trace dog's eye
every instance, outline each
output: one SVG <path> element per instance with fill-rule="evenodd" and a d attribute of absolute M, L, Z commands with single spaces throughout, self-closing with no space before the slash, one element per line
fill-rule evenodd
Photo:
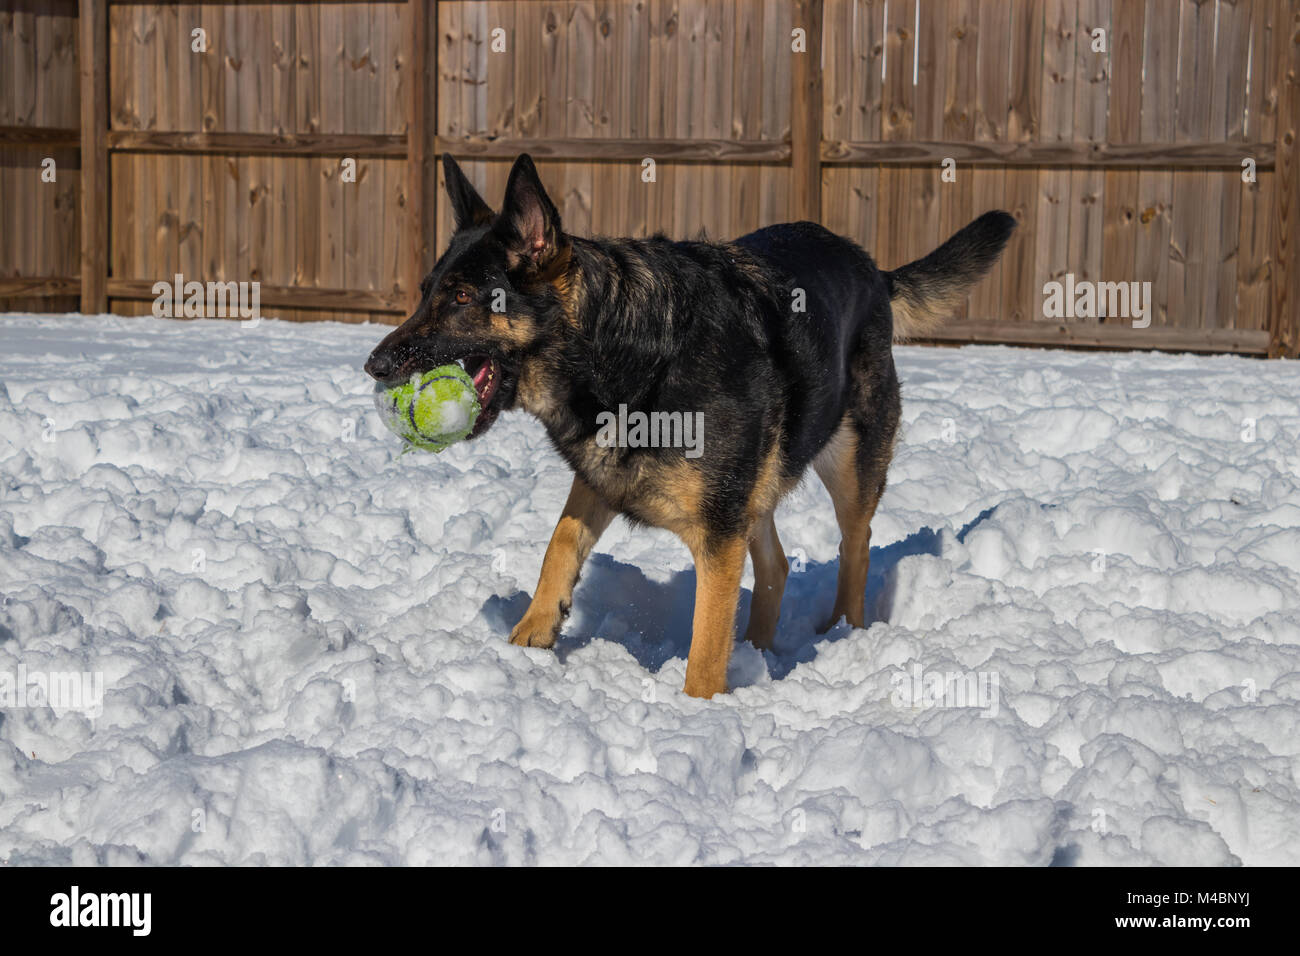
<path fill-rule="evenodd" d="M 455 301 L 459 304 L 463 305 L 467 304 L 471 301 L 471 297 L 470 293 L 462 289 L 457 291 L 455 295 Z"/>

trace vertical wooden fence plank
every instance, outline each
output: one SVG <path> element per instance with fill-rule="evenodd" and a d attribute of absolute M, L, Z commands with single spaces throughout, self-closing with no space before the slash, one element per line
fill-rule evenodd
<path fill-rule="evenodd" d="M 39 56 L 38 23 L 40 19 L 34 5 L 18 4 L 12 12 L 14 45 L 12 62 L 0 64 L 6 73 L 4 93 L 14 99 L 14 124 L 26 127 L 38 125 L 37 106 L 41 81 L 37 67 Z M 18 275 L 38 275 L 40 231 L 34 226 L 41 216 L 38 201 L 39 192 L 24 181 L 21 187 L 5 195 L 5 203 L 16 210 L 18 220 L 26 234 L 24 241 L 16 242 L 10 251 Z"/>
<path fill-rule="evenodd" d="M 823 93 L 822 137 L 827 141 L 851 140 L 851 113 L 855 75 L 853 69 L 856 51 L 853 47 L 852 17 L 856 12 L 854 0 L 827 0 L 824 5 L 822 57 L 826 76 Z M 854 167 L 828 165 L 824 170 L 820 205 L 823 211 L 821 222 L 830 230 L 865 242 L 870 241 L 855 233 L 852 217 L 854 203 L 850 197 L 850 179 Z"/>
<path fill-rule="evenodd" d="M 170 279 L 180 271 L 178 226 L 179 222 L 179 157 L 175 155 L 160 155 L 154 159 L 152 191 L 154 218 L 147 238 L 153 246 L 149 275 L 161 279 Z M 161 130 L 178 129 L 178 92 L 177 59 L 179 55 L 178 10 L 176 4 L 154 6 L 150 13 L 154 38 L 152 64 L 146 64 L 141 76 L 144 82 L 155 86 L 154 128 Z"/>
<path fill-rule="evenodd" d="M 128 89 L 130 97 L 129 128 L 140 130 L 158 130 L 158 107 L 163 97 L 153 81 L 157 46 L 160 8 L 155 4 L 134 4 L 127 7 L 132 26 L 128 47 Z M 159 181 L 164 155 L 154 153 L 132 153 L 124 158 L 134 169 L 132 189 L 126 197 L 135 214 L 135 227 L 131 232 L 135 272 L 129 277 L 152 280 L 163 278 L 158 235 L 159 214 L 155 185 Z M 131 312 L 138 312 L 138 303 L 127 301 Z"/>
<path fill-rule="evenodd" d="M 17 262 L 19 238 L 23 222 L 17 203 L 8 201 L 8 197 L 19 194 L 20 174 L 18 150 L 11 148 L 0 148 L 0 194 L 7 200 L 0 208 L 0 278 L 20 275 Z M 0 125 L 14 125 L 13 97 L 9 93 L 9 66 L 15 59 L 14 11 L 7 7 L 0 10 L 0 95 Z M 8 310 L 21 308 L 17 300 L 0 298 L 0 309 Z"/>
<path fill-rule="evenodd" d="M 723 139 L 731 137 L 735 117 L 734 90 L 735 60 L 735 39 L 737 24 L 736 0 L 714 0 L 715 13 L 711 18 L 714 26 L 710 39 L 714 55 L 710 57 L 709 73 L 711 93 L 707 101 L 709 105 L 706 117 L 707 128 L 715 132 L 709 133 Z M 735 164 L 729 163 L 712 164 L 711 194 L 706 208 L 710 210 L 716 237 L 720 239 L 739 235 L 731 208 L 731 196 L 736 188 Z M 816 105 L 819 122 L 821 106 L 820 100 Z M 820 201 L 820 176 L 817 196 Z"/>
<path fill-rule="evenodd" d="M 1205 328 L 1236 328 L 1237 266 L 1242 190 L 1240 167 L 1206 170 L 1208 186 L 1205 199 L 1211 218 L 1207 260 L 1202 286 L 1206 312 Z M 1212 139 L 1226 142 L 1241 141 L 1244 136 L 1247 72 L 1250 36 L 1250 0 L 1219 0 L 1215 41 L 1211 120 Z"/>
<path fill-rule="evenodd" d="M 592 135 L 599 138 L 621 135 L 622 124 L 630 121 L 623 108 L 625 91 L 621 83 L 626 71 L 619 68 L 620 50 L 626 35 L 636 29 L 615 0 L 598 0 L 594 9 L 591 68 L 592 72 Z M 626 163 L 595 163 L 592 173 L 593 202 L 590 219 L 593 230 L 600 234 L 618 234 L 630 199 L 628 193 L 631 180 L 626 174 Z"/>
<path fill-rule="evenodd" d="M 1041 80 L 1043 117 L 1040 139 L 1051 142 L 1072 141 L 1075 135 L 1075 89 L 1077 63 L 1075 53 L 1075 37 L 1078 27 L 1079 7 L 1071 0 L 1047 0 L 1045 16 L 1043 67 Z M 1040 292 L 1048 281 L 1060 281 L 1065 274 L 1076 271 L 1081 261 L 1080 251 L 1071 246 L 1070 223 L 1072 175 L 1070 169 L 1052 168 L 1040 172 L 1035 261 L 1035 289 Z"/>
<path fill-rule="evenodd" d="M 653 123 L 652 97 L 645 80 L 651 68 L 651 48 L 654 19 L 650 4 L 645 2 L 613 6 L 618 18 L 617 52 L 613 63 L 623 65 L 619 75 L 619 101 L 626 104 L 624 115 L 611 117 L 611 128 L 619 131 L 618 135 L 630 137 L 648 137 Z M 632 163 L 598 164 L 603 167 L 611 167 L 606 178 L 620 194 L 620 215 L 626 226 L 628 235 L 647 236 L 652 184 L 642 183 L 640 157 Z"/>
<path fill-rule="evenodd" d="M 6 201 L 24 203 L 26 210 L 27 235 L 24 244 L 27 262 L 23 272 L 29 275 L 53 275 L 54 251 L 53 211 L 56 187 L 43 183 L 41 188 L 24 189 L 17 195 L 6 195 Z M 51 112 L 49 98 L 52 91 L 52 15 L 39 15 L 31 18 L 30 48 L 34 54 L 31 60 L 17 64 L 19 71 L 26 73 L 23 81 L 33 86 L 33 108 L 30 120 L 32 126 L 49 126 Z"/>
<path fill-rule="evenodd" d="M 220 250 L 224 281 L 248 281 L 248 223 L 244 213 L 249 172 L 248 156 L 223 155 L 219 157 L 224 166 L 223 174 L 219 176 L 217 188 L 218 215 L 224 220 L 223 244 Z M 239 6 L 223 4 L 212 8 L 214 18 L 220 16 L 220 48 L 222 52 L 218 78 L 224 92 L 223 108 L 219 118 L 219 131 L 246 130 L 245 114 L 251 115 L 253 104 L 246 96 L 242 78 L 243 66 L 248 55 L 247 30 Z"/>
<path fill-rule="evenodd" d="M 108 165 L 107 142 L 108 110 L 107 96 L 108 86 L 108 25 L 106 0 L 80 0 L 80 73 L 82 186 L 81 201 L 81 312 L 86 313 L 102 313 L 107 309 L 108 247 Z"/>
<path fill-rule="evenodd" d="M 53 18 L 53 61 L 50 82 L 50 103 L 52 111 L 44 122 L 59 128 L 77 128 L 79 124 L 79 108 L 77 64 L 77 50 L 78 36 L 75 3 L 60 7 L 59 15 Z M 53 264 L 44 274 L 63 276 L 77 274 L 79 267 L 79 216 L 80 164 L 75 149 L 57 151 L 59 171 L 57 190 L 54 195 L 54 226 L 56 237 Z M 46 300 L 41 306 L 41 310 L 66 311 L 77 308 L 77 296 Z"/>
<path fill-rule="evenodd" d="M 760 136 L 761 116 L 761 76 L 763 69 L 762 6 L 743 0 L 736 0 L 736 26 L 733 57 L 733 90 L 729 134 L 741 139 L 756 139 Z M 744 234 L 762 225 L 758 218 L 761 175 L 759 168 L 752 164 L 741 164 L 733 169 L 728 218 L 732 225 L 732 235 Z"/>
<path fill-rule="evenodd" d="M 1002 318 L 1011 321 L 1035 320 L 1041 313 L 1041 287 L 1035 287 L 1034 256 L 1039 212 L 1038 195 L 1040 172 L 1036 169 L 1007 169 L 1005 177 L 1005 201 L 1003 207 L 1017 219 L 1019 226 L 1002 258 Z M 1040 65 L 1043 47 L 1044 9 L 1040 0 L 1015 0 L 1012 12 L 1010 103 L 1006 125 L 1006 136 L 1009 141 L 1028 142 L 1038 136 L 1041 124 L 1042 92 Z M 986 211 L 982 204 L 978 212 Z"/>
<path fill-rule="evenodd" d="M 349 12 L 345 6 L 337 4 L 322 4 L 317 8 L 319 19 L 319 42 L 317 63 L 320 76 L 319 118 L 322 132 L 345 132 L 346 77 L 350 70 L 345 57 L 345 14 Z M 345 287 L 344 276 L 345 207 L 342 200 L 341 163 L 337 157 L 322 157 L 318 161 L 321 194 L 318 262 L 319 266 L 319 285 L 332 288 Z"/>
<path fill-rule="evenodd" d="M 178 266 L 187 279 L 202 280 L 202 193 L 203 161 L 198 155 L 177 157 L 173 173 L 176 177 L 175 187 L 179 192 L 177 215 Z M 177 8 L 177 45 L 174 52 L 177 69 L 175 84 L 178 129 L 196 133 L 202 129 L 201 72 L 201 59 L 205 54 L 193 50 L 192 31 L 203 26 L 198 4 L 182 3 Z"/>
<path fill-rule="evenodd" d="M 1113 6 L 1109 45 L 1111 64 L 1108 133 L 1108 141 L 1114 143 L 1134 143 L 1139 141 L 1141 114 L 1142 62 L 1145 10 L 1144 3 L 1120 1 Z M 1104 180 L 1102 274 L 1105 281 L 1132 281 L 1137 278 L 1135 271 L 1139 186 L 1137 170 L 1107 170 Z M 1107 316 L 1102 319 L 1103 324 L 1120 321 L 1115 317 Z"/>
<path fill-rule="evenodd" d="M 676 125 L 675 109 L 676 99 L 668 88 L 676 74 L 675 53 L 676 48 L 675 37 L 678 27 L 676 5 L 669 0 L 648 0 L 649 36 L 647 75 L 647 120 L 646 135 L 652 138 L 670 137 Z M 671 228 L 672 218 L 671 206 L 666 193 L 667 185 L 662 178 L 663 170 L 659 170 L 656 183 L 641 183 L 638 170 L 637 182 L 645 197 L 645 227 L 648 232 L 665 231 Z M 611 122 L 617 122 L 617 117 L 611 117 Z M 769 78 L 774 71 L 766 71 Z M 611 63 L 610 70 L 617 66 Z"/>
<path fill-rule="evenodd" d="M 459 75 L 462 55 L 461 30 L 461 4 L 452 0 L 442 0 L 437 5 L 436 53 L 437 105 L 435 112 L 438 134 L 451 139 L 463 135 Z M 538 125 L 541 92 L 539 83 L 529 84 L 523 77 L 535 76 L 540 62 L 540 4 L 526 3 L 518 7 L 514 54 L 517 63 L 515 95 L 517 134 L 521 136 L 539 135 Z M 437 205 L 435 249 L 444 248 L 452 232 L 452 214 L 449 202 Z M 445 183 L 440 164 L 434 164 L 439 185 L 435 192 L 442 193 Z M 473 179 L 473 164 L 462 163 L 466 175 Z M 454 158 L 465 160 L 464 156 L 457 157 L 454 147 L 451 151 Z"/>
<path fill-rule="evenodd" d="M 684 88 L 699 90 L 704 82 L 704 59 L 700 52 L 707 27 L 707 8 L 704 0 L 679 0 L 680 26 L 674 41 L 677 48 L 678 74 L 669 81 L 668 95 L 673 95 L 682 100 L 677 109 L 675 138 L 686 139 L 701 136 L 702 105 L 698 97 L 682 98 L 679 92 Z M 670 195 L 672 213 L 672 235 L 678 238 L 695 238 L 702 225 L 701 207 L 703 191 L 699 175 L 692 165 L 673 162 L 666 171 L 661 165 L 660 176 L 663 187 Z"/>
<path fill-rule="evenodd" d="M 338 132 L 359 132 L 373 129 L 372 83 L 370 73 L 372 54 L 369 5 L 341 4 L 340 8 L 342 19 L 342 52 L 340 64 L 343 80 L 341 123 Z M 378 163 L 374 157 L 355 157 L 356 179 L 352 182 L 343 181 L 341 170 L 336 187 L 342 218 L 341 250 L 342 264 L 338 285 L 347 288 L 371 289 L 368 251 L 369 225 L 374 207 L 367 202 Z"/>
<path fill-rule="evenodd" d="M 882 118 L 881 139 L 888 141 L 911 141 L 914 137 L 916 90 L 914 82 L 916 39 L 916 13 L 914 5 L 906 3 L 887 4 L 887 19 L 884 24 L 884 51 L 885 73 L 883 80 L 881 107 Z M 875 253 L 882 268 L 897 268 L 914 258 L 914 241 L 907 215 L 913 171 L 909 166 L 886 166 L 880 168 Z"/>
<path fill-rule="evenodd" d="M 974 135 L 977 141 L 1005 141 L 1010 97 L 1010 53 L 1011 5 L 1004 0 L 980 0 L 978 33 L 979 54 Z M 990 272 L 989 277 L 975 287 L 970 297 L 969 316 L 977 320 L 997 320 L 1003 318 L 1003 277 L 1004 263 L 1000 261 Z M 973 170 L 971 179 L 980 211 L 1005 207 L 1006 171 L 995 167 Z"/>
<path fill-rule="evenodd" d="M 594 60 L 596 41 L 595 6 L 591 0 L 567 3 L 561 10 L 563 35 L 559 42 L 566 52 L 564 109 L 561 115 L 563 136 L 591 138 L 595 133 L 592 80 L 594 75 Z M 593 163 L 587 162 L 571 162 L 564 165 L 563 195 L 555 197 L 565 226 L 579 234 L 591 234 L 592 228 Z M 619 198 L 610 195 L 609 202 L 622 202 Z"/>
<path fill-rule="evenodd" d="M 1174 118 L 1177 100 L 1177 57 L 1179 30 L 1179 0 L 1146 0 L 1142 90 L 1141 141 L 1149 143 L 1168 143 L 1174 140 Z M 1139 174 L 1139 207 L 1134 280 L 1152 282 L 1152 325 L 1163 325 L 1168 321 L 1170 288 L 1169 254 L 1173 198 L 1173 173 L 1160 169 L 1143 169 Z"/>
<path fill-rule="evenodd" d="M 974 139 L 976 100 L 976 91 L 978 86 L 979 0 L 956 0 L 950 5 L 947 61 L 948 65 L 942 138 L 948 141 L 969 141 Z M 982 208 L 983 199 L 975 196 L 973 169 L 958 166 L 955 182 L 941 184 L 940 236 L 945 239 L 969 223 Z M 956 312 L 955 318 L 965 318 L 969 313 L 969 295 Z M 1022 247 L 1028 243 L 1023 227 L 1015 245 Z M 1014 114 L 1022 100 L 1013 91 L 1012 109 Z M 1018 71 L 1013 67 L 1012 90 L 1017 89 L 1016 78 Z M 1036 173 L 1031 170 L 1021 174 L 1032 178 Z M 1007 254 L 1012 255 L 1017 249 L 1013 247 Z"/>
<path fill-rule="evenodd" d="M 807 52 L 792 54 L 793 61 L 790 108 L 791 114 L 791 218 L 819 221 L 821 217 L 821 160 L 823 82 L 821 64 L 821 51 L 823 20 L 823 0 L 795 0 L 794 24 L 806 31 Z"/>
<path fill-rule="evenodd" d="M 1174 174 L 1169 276 L 1169 322 L 1187 328 L 1200 328 L 1205 326 L 1205 305 L 1201 286 L 1202 274 L 1207 267 L 1208 232 L 1211 227 L 1205 193 L 1211 188 L 1208 179 L 1214 173 L 1186 168 Z M 1204 141 L 1209 137 L 1216 5 L 1202 0 L 1183 0 L 1178 53 L 1177 108 L 1175 119 L 1175 142 Z"/>
<path fill-rule="evenodd" d="M 407 134 L 406 203 L 408 235 L 406 239 L 407 261 L 405 272 L 405 300 L 408 313 L 413 313 L 420 299 L 420 281 L 432 264 L 433 230 L 436 220 L 430 201 L 436 197 L 425 197 L 425 185 L 429 162 L 432 158 L 427 149 L 427 132 L 430 125 L 436 129 L 436 120 L 429 115 L 431 104 L 426 103 L 426 88 L 425 77 L 429 47 L 430 5 L 436 5 L 436 0 L 410 0 L 409 9 Z"/>
<path fill-rule="evenodd" d="M 1256 169 L 1255 182 L 1242 184 L 1236 279 L 1237 293 L 1237 329 L 1265 330 L 1269 329 L 1272 205 L 1276 172 Z M 1251 20 L 1250 61 L 1244 137 L 1247 141 L 1274 143 L 1276 126 L 1276 96 L 1278 72 L 1274 67 L 1273 33 L 1279 6 L 1267 0 L 1256 0 L 1250 4 Z"/>
<path fill-rule="evenodd" d="M 267 164 L 267 175 L 270 233 L 266 254 L 267 272 L 262 281 L 279 285 L 292 284 L 296 270 L 299 231 L 296 227 L 295 195 L 296 191 L 295 157 L 270 157 Z M 291 5 L 271 4 L 268 13 L 270 107 L 268 116 L 271 131 L 280 134 L 292 133 L 297 127 L 295 86 L 298 75 L 293 63 L 297 46 L 295 14 Z"/>
<path fill-rule="evenodd" d="M 1300 135 L 1300 5 L 1293 0 L 1278 0 L 1274 32 L 1275 68 L 1278 78 L 1278 100 L 1276 130 L 1276 193 L 1272 228 L 1273 258 L 1271 301 L 1270 356 L 1300 357 L 1300 194 L 1300 157 L 1297 140 Z"/>
<path fill-rule="evenodd" d="M 791 135 L 791 87 L 782 70 L 768 67 L 763 72 L 762 139 L 782 140 Z M 759 221 L 765 225 L 788 219 L 793 175 L 792 167 L 765 165 L 760 174 L 761 183 Z M 763 39 L 765 55 L 771 58 L 770 63 L 789 62 L 793 11 L 787 0 L 763 0 Z"/>
<path fill-rule="evenodd" d="M 1107 139 L 1108 80 L 1109 54 L 1093 51 L 1094 31 L 1101 29 L 1108 38 L 1111 32 L 1109 0 L 1079 0 L 1077 25 L 1075 31 L 1074 140 L 1092 143 L 1104 143 Z M 1077 279 L 1099 281 L 1102 266 L 1103 200 L 1104 173 L 1097 169 L 1081 169 L 1070 172 L 1069 246 L 1073 269 Z"/>
<path fill-rule="evenodd" d="M 920 140 L 939 141 L 944 136 L 949 46 L 947 40 L 950 6 L 946 3 L 920 3 L 917 8 L 915 54 L 915 110 L 914 135 Z M 908 258 L 924 255 L 940 243 L 941 191 L 955 185 L 941 182 L 942 166 L 939 162 L 912 168 L 910 175 L 911 188 L 905 209 L 912 228 L 912 245 Z"/>
<path fill-rule="evenodd" d="M 295 157 L 292 161 L 294 168 L 296 214 L 295 219 L 300 235 L 296 246 L 293 275 L 295 285 L 320 286 L 320 221 L 322 198 L 322 167 L 325 161 L 317 157 Z M 295 128 L 298 133 L 315 133 L 320 131 L 320 91 L 322 79 L 319 18 L 319 8 L 302 3 L 293 9 L 295 42 L 294 63 L 296 76 L 294 83 Z"/>

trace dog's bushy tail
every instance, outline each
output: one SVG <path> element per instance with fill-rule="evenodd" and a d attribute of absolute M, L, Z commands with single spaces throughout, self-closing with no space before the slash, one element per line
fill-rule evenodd
<path fill-rule="evenodd" d="M 956 310 L 972 285 L 987 274 L 1001 253 L 1016 225 L 1016 219 L 1004 211 L 990 211 L 982 215 L 956 233 L 939 247 L 924 257 L 886 274 L 890 283 L 895 340 L 922 337 L 933 331 Z"/>

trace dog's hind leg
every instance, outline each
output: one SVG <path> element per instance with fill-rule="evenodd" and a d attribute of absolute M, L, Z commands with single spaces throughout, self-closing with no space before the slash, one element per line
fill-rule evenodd
<path fill-rule="evenodd" d="M 697 576 L 692 638 L 687 664 L 684 692 L 690 696 L 708 698 L 727 691 L 726 672 L 734 637 L 734 623 L 746 553 L 746 536 L 740 535 L 729 539 L 705 541 L 693 549 Z"/>
<path fill-rule="evenodd" d="M 759 649 L 771 649 L 788 571 L 788 563 L 778 536 L 773 516 L 770 512 L 766 518 L 757 522 L 751 534 L 749 549 L 754 569 L 754 587 L 745 639 Z"/>
<path fill-rule="evenodd" d="M 817 630 L 825 634 L 842 616 L 853 628 L 865 627 L 865 592 L 870 560 L 871 522 L 885 486 L 886 473 L 892 452 L 897 418 L 883 409 L 877 428 L 866 427 L 850 413 L 814 462 L 814 468 L 830 493 L 842 537 L 835 603 L 829 619 Z"/>
<path fill-rule="evenodd" d="M 575 476 L 571 490 L 546 552 L 539 581 L 528 610 L 512 631 L 510 641 L 514 645 L 548 648 L 553 646 L 571 604 L 572 594 L 584 562 L 615 514 L 580 477 Z"/>

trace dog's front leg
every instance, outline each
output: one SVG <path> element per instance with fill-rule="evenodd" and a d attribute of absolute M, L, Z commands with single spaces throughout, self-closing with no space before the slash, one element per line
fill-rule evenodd
<path fill-rule="evenodd" d="M 615 514 L 580 477 L 575 476 L 569 496 L 545 554 L 540 578 L 533 598 L 524 616 L 511 633 L 510 642 L 515 645 L 548 648 L 553 646 L 571 603 L 573 590 L 584 562 Z"/>
<path fill-rule="evenodd" d="M 692 639 L 687 665 L 684 692 L 690 696 L 708 698 L 727 691 L 726 672 L 733 641 L 733 631 L 741 580 L 747 552 L 747 536 L 742 535 L 732 539 L 705 541 L 694 553 L 697 576 Z"/>

